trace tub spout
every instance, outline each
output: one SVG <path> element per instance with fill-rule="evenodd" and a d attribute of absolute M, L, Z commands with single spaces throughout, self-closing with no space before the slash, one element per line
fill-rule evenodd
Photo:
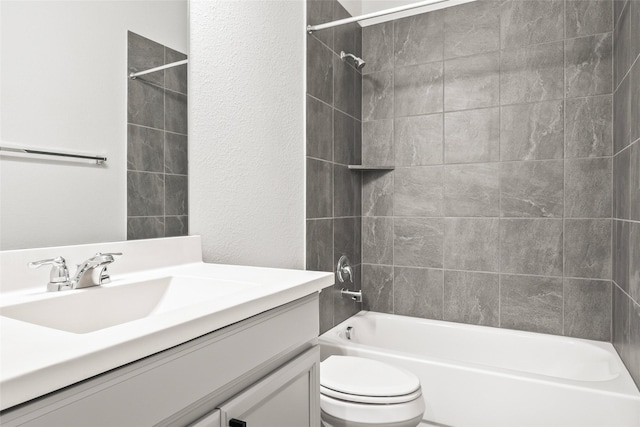
<path fill-rule="evenodd" d="M 353 301 L 360 303 L 362 302 L 362 292 L 361 290 L 355 291 L 351 291 L 347 289 L 343 288 L 342 290 L 341 288 L 341 295 L 344 296 L 350 297 Z"/>

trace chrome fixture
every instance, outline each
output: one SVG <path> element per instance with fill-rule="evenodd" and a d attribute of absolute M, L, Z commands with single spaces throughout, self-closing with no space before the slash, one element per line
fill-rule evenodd
<path fill-rule="evenodd" d="M 354 302 L 361 303 L 362 301 L 362 291 L 360 290 L 356 291 L 352 291 L 345 288 L 341 289 L 341 295 L 344 296 L 348 297 L 354 301 Z"/>
<path fill-rule="evenodd" d="M 188 63 L 188 59 L 185 59 L 161 66 L 155 67 L 144 71 L 138 72 L 131 72 L 128 77 L 133 80 L 134 80 L 139 76 L 151 73 L 178 66 L 183 65 Z"/>
<path fill-rule="evenodd" d="M 345 335 L 348 340 L 351 340 L 353 336 L 354 332 L 354 328 L 351 326 L 349 326 L 346 328 Z"/>
<path fill-rule="evenodd" d="M 110 277 L 107 273 L 107 266 L 115 261 L 114 256 L 122 255 L 122 253 L 97 253 L 96 255 L 90 258 L 78 266 L 78 269 L 72 280 L 73 289 L 77 289 L 105 284 L 110 282 Z"/>
<path fill-rule="evenodd" d="M 29 268 L 38 268 L 44 265 L 52 265 L 49 282 L 47 285 L 47 291 L 59 291 L 73 289 L 79 289 L 89 287 L 102 285 L 110 282 L 110 277 L 107 272 L 107 266 L 115 261 L 114 256 L 122 255 L 122 253 L 98 253 L 79 265 L 77 270 L 72 279 L 70 279 L 69 272 L 64 258 L 60 256 L 52 259 L 48 259 L 32 262 L 28 264 Z"/>
<path fill-rule="evenodd" d="M 65 259 L 59 256 L 52 259 L 47 259 L 28 263 L 28 268 L 38 268 L 44 265 L 52 265 L 49 282 L 47 285 L 47 291 L 59 291 L 67 289 L 71 289 L 71 284 L 69 280 L 69 274 Z"/>
<path fill-rule="evenodd" d="M 348 257 L 343 254 L 339 259 L 337 266 L 337 270 L 336 271 L 339 282 L 344 283 L 345 281 L 345 276 L 347 276 L 349 281 L 353 283 L 353 270 L 350 264 Z"/>
<path fill-rule="evenodd" d="M 85 160 L 90 160 L 95 161 L 97 165 L 102 165 L 107 161 L 107 157 L 100 155 L 88 155 L 75 153 L 66 153 L 54 151 L 46 151 L 38 149 L 24 148 L 12 147 L 0 146 L 0 151 L 24 154 L 51 156 Z"/>
<path fill-rule="evenodd" d="M 392 14 L 410 10 L 435 4 L 451 2 L 453 6 L 475 0 L 461 0 L 457 1 L 445 0 L 425 0 L 410 4 L 387 9 L 357 16 L 338 20 L 327 23 L 314 25 L 307 25 L 306 31 L 311 34 L 315 31 L 322 30 L 355 22 L 362 21 Z"/>
<path fill-rule="evenodd" d="M 344 62 L 345 62 L 347 57 L 351 57 L 353 61 L 356 68 L 356 69 L 361 70 L 366 64 L 366 62 L 362 59 L 350 53 L 346 53 L 342 50 L 340 53 L 340 59 Z"/>

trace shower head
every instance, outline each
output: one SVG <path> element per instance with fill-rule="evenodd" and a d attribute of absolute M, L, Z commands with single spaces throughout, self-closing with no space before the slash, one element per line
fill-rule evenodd
<path fill-rule="evenodd" d="M 349 57 L 352 58 L 353 61 L 356 68 L 356 69 L 361 70 L 366 64 L 366 63 L 363 59 L 356 56 L 352 54 L 341 51 L 340 56 L 341 60 L 344 62 L 348 56 Z"/>

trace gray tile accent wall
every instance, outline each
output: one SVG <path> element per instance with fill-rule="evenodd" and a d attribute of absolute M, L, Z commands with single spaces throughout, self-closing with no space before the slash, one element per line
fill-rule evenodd
<path fill-rule="evenodd" d="M 127 236 L 128 240 L 188 235 L 188 180 L 187 65 L 145 75 L 128 81 L 127 154 Z M 134 33 L 128 32 L 128 72 L 140 71 L 185 59 L 186 55 Z"/>
<path fill-rule="evenodd" d="M 362 200 L 362 284 L 367 310 L 603 340 L 612 339 L 612 305 L 623 306 L 622 296 L 612 294 L 612 260 L 627 256 L 626 283 L 632 283 L 630 253 L 633 226 L 616 228 L 612 223 L 613 198 L 631 214 L 632 201 L 612 194 L 614 111 L 625 111 L 635 93 L 632 89 L 624 102 L 613 97 L 615 76 L 614 51 L 634 49 L 628 44 L 615 48 L 616 34 L 630 34 L 634 20 L 626 17 L 628 29 L 614 31 L 613 2 L 572 0 L 481 0 L 431 13 L 363 28 L 363 56 L 368 65 L 363 70 L 362 159 L 377 165 L 393 160 L 396 168 L 393 172 L 364 173 Z M 625 191 L 633 198 L 631 187 L 640 174 L 631 171 L 632 155 L 626 160 Z M 622 120 L 629 128 L 619 134 L 634 135 L 638 112 Z M 613 335 L 630 337 L 632 312 L 625 311 L 626 327 Z M 640 294 L 640 286 L 613 287 L 624 295 Z M 610 243 L 617 238 L 627 243 L 623 251 Z M 625 350 L 634 347 L 625 341 Z"/>
<path fill-rule="evenodd" d="M 377 126 L 363 129 L 361 124 L 362 100 L 361 89 L 363 85 L 361 73 L 353 67 L 351 62 L 342 62 L 339 57 L 341 50 L 360 56 L 362 47 L 361 28 L 357 23 L 342 27 L 319 31 L 307 36 L 307 120 L 306 137 L 307 185 L 306 214 L 306 269 L 311 270 L 333 272 L 341 255 L 348 255 L 354 270 L 354 283 L 339 283 L 337 279 L 334 287 L 323 290 L 320 295 L 320 334 L 359 311 L 362 305 L 340 295 L 341 287 L 361 289 L 361 260 L 363 256 L 377 258 L 385 254 L 374 254 L 361 247 L 361 234 L 367 225 L 363 225 L 361 212 L 363 192 L 362 172 L 348 170 L 348 164 L 360 164 L 363 156 L 370 156 L 370 151 L 362 152 L 361 136 L 363 132 L 368 134 L 376 153 L 381 162 L 386 155 L 392 161 L 392 125 L 381 123 Z M 312 24 L 324 23 L 349 16 L 348 12 L 335 0 L 307 0 L 307 23 Z M 368 83 L 375 88 L 393 83 L 382 79 Z M 368 115 L 377 116 L 386 108 L 380 103 L 377 110 L 367 111 Z M 388 184 L 386 188 L 369 188 L 379 199 L 380 192 L 389 191 Z M 380 199 L 381 206 L 374 210 L 383 209 L 384 200 Z"/>
<path fill-rule="evenodd" d="M 622 0 L 614 2 L 613 65 L 613 82 L 614 86 L 613 101 L 613 217 L 612 232 L 613 236 L 612 263 L 613 282 L 612 291 L 612 342 L 639 388 L 640 386 L 640 118 L 640 0 Z"/>

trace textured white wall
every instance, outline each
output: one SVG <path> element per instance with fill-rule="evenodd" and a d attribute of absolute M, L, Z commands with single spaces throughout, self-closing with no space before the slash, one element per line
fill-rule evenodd
<path fill-rule="evenodd" d="M 126 239 L 127 29 L 184 52 L 188 49 L 187 0 L 130 1 L 16 1 L 2 0 L 0 4 L 1 18 L 1 135 L 3 144 L 89 153 L 105 153 L 109 159 L 105 166 L 97 167 L 88 163 L 25 159 L 0 155 L 0 250 L 78 244 Z"/>
<path fill-rule="evenodd" d="M 190 43 L 189 124 L 190 234 L 202 235 L 204 260 L 211 262 L 297 268 L 304 268 L 305 242 L 304 238 L 305 200 L 304 152 L 305 142 L 304 128 L 305 32 L 305 5 L 303 0 L 220 1 L 192 0 L 190 4 Z"/>

